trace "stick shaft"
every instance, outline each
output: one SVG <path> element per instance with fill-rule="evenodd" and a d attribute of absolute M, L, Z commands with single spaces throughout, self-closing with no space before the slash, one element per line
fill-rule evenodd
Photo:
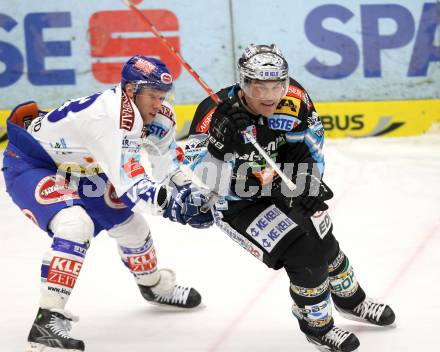
<path fill-rule="evenodd" d="M 179 52 L 173 46 L 160 32 L 153 24 L 144 13 L 140 10 L 128 0 L 123 0 L 126 4 L 142 21 L 148 25 L 152 32 L 160 41 L 184 67 L 193 77 L 209 95 L 218 105 L 220 101 L 218 97 L 212 90 L 200 77 L 194 70 L 186 61 Z"/>
<path fill-rule="evenodd" d="M 251 133 L 244 131 L 245 136 L 258 151 L 260 154 L 277 174 L 278 174 L 288 187 L 291 191 L 293 191 L 297 188 L 295 184 L 293 182 L 279 167 L 266 152 L 259 144 Z"/>
<path fill-rule="evenodd" d="M 136 6 L 132 4 L 130 0 L 122 0 L 133 12 L 137 14 L 142 21 L 147 24 L 153 33 L 161 42 L 193 77 L 209 95 L 216 104 L 220 104 L 220 99 L 204 81 L 200 77 L 173 46 L 160 32 L 152 23 L 143 12 L 139 10 Z M 296 190 L 296 185 L 284 173 L 276 164 L 258 143 L 254 137 L 245 131 L 246 136 L 266 161 L 282 179 L 291 191 Z"/>

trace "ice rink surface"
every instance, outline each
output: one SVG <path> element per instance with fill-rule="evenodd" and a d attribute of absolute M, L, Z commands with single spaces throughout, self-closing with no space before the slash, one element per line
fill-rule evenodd
<path fill-rule="evenodd" d="M 67 308 L 81 317 L 74 326 L 71 336 L 85 340 L 87 351 L 97 352 L 194 351 L 206 352 L 269 351 L 316 351 L 307 343 L 290 311 L 291 302 L 286 273 L 268 269 L 214 226 L 206 231 L 173 224 L 162 218 L 148 216 L 158 254 L 159 266 L 172 268 L 177 272 L 178 282 L 193 285 L 202 293 L 206 308 L 190 312 L 163 311 L 143 301 L 131 276 L 119 259 L 115 242 L 102 232 L 92 243 L 75 289 Z M 370 296 L 382 299 L 391 304 L 397 314 L 397 327 L 384 329 L 359 324 L 342 319 L 334 312 L 337 325 L 354 330 L 361 342 L 360 351 L 434 351 L 438 345 L 438 319 L 440 308 L 440 134 L 429 134 L 421 138 L 328 140 L 325 147 L 326 163 L 326 182 L 334 189 L 335 197 L 330 203 L 335 235 L 353 265 L 360 283 Z M 0 352 L 23 351 L 28 332 L 36 313 L 39 295 L 40 261 L 51 240 L 22 215 L 6 194 L 3 181 L 0 179 L 0 266 L 1 270 L 0 311 Z"/>

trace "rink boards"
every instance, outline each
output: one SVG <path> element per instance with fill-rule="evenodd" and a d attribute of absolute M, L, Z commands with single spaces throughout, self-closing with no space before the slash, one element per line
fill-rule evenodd
<path fill-rule="evenodd" d="M 325 129 L 327 138 L 368 137 L 378 136 L 395 137 L 410 136 L 421 135 L 430 129 L 433 123 L 440 122 L 440 100 L 409 100 L 405 101 L 386 101 L 364 102 L 324 102 L 316 103 L 316 109 L 319 114 Z M 187 136 L 196 105 L 186 105 L 182 106 L 176 106 L 176 112 L 178 120 L 178 130 L 177 135 L 179 139 L 183 139 Z"/>
<path fill-rule="evenodd" d="M 410 100 L 406 101 L 387 101 L 365 102 L 324 102 L 316 103 L 316 108 L 320 115 L 328 138 L 367 137 L 377 136 L 396 137 L 420 135 L 429 130 L 434 122 L 440 123 L 440 100 Z M 177 139 L 184 139 L 187 135 L 197 105 L 175 105 L 177 120 Z M 4 148 L 6 137 L 5 121 L 10 112 L 9 110 L 0 110 L 0 148 Z"/>

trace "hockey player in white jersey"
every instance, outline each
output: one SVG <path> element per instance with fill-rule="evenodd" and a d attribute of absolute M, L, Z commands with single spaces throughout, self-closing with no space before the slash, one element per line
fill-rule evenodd
<path fill-rule="evenodd" d="M 70 337 L 70 322 L 77 320 L 64 307 L 75 285 L 92 238 L 102 230 L 107 230 L 110 236 L 116 239 L 122 260 L 133 275 L 143 297 L 153 303 L 189 309 L 199 306 L 202 297 L 194 288 L 176 285 L 174 271 L 167 269 L 158 269 L 155 249 L 148 224 L 140 213 L 146 211 L 180 223 L 202 228 L 212 225 L 212 214 L 199 211 L 205 199 L 185 176 L 176 162 L 175 119 L 172 106 L 164 100 L 172 87 L 172 77 L 166 67 L 160 60 L 143 56 L 134 56 L 123 66 L 121 83 L 114 88 L 82 98 L 68 101 L 59 108 L 48 113 L 41 112 L 33 101 L 17 106 L 7 121 L 9 142 L 4 154 L 3 169 L 7 190 L 13 200 L 29 218 L 52 237 L 51 247 L 44 255 L 41 268 L 41 296 L 38 313 L 29 334 L 27 351 L 84 351 L 84 342 Z M 146 174 L 140 160 L 140 150 L 146 147 L 151 166 L 151 175 Z"/>

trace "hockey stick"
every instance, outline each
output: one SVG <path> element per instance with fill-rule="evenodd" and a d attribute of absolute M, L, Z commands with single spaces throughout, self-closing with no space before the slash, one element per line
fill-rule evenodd
<path fill-rule="evenodd" d="M 281 178 L 287 186 L 291 191 L 293 191 L 298 187 L 293 182 L 279 167 L 273 160 L 258 143 L 255 138 L 252 134 L 246 131 L 242 132 L 246 137 L 257 150 L 270 166 Z"/>
<path fill-rule="evenodd" d="M 132 11 L 138 15 L 141 20 L 149 26 L 152 32 L 161 42 L 193 77 L 209 95 L 213 101 L 217 104 L 221 102 L 219 98 L 186 61 L 182 56 L 151 22 L 144 13 L 143 13 L 133 4 L 131 0 L 122 0 Z M 245 131 L 245 135 L 266 161 L 278 174 L 288 187 L 292 191 L 296 189 L 296 186 L 290 179 L 276 164 L 258 143 L 254 137 Z M 219 199 L 219 195 L 215 193 L 208 197 L 208 203 L 213 204 Z M 206 207 L 202 207 L 202 211 L 207 211 Z"/>
<path fill-rule="evenodd" d="M 131 0 L 121 0 L 150 28 L 152 32 L 160 41 L 172 54 L 182 65 L 201 86 L 208 94 L 215 103 L 219 105 L 220 100 L 216 94 L 212 90 L 200 77 L 194 70 L 186 61 L 179 52 L 174 47 L 161 33 L 153 23 L 149 20 L 147 16 L 134 5 Z M 201 207 L 201 211 L 205 213 L 217 202 L 220 197 L 216 192 L 210 191 L 207 202 Z"/>
<path fill-rule="evenodd" d="M 182 65 L 193 77 L 217 104 L 219 104 L 220 100 L 218 97 L 204 81 L 200 77 L 194 70 L 186 61 L 179 52 L 173 46 L 160 32 L 147 17 L 146 15 L 133 4 L 131 0 L 122 0 L 134 13 L 138 15 L 140 19 L 149 26 L 152 32 L 160 41 L 173 55 Z"/>

